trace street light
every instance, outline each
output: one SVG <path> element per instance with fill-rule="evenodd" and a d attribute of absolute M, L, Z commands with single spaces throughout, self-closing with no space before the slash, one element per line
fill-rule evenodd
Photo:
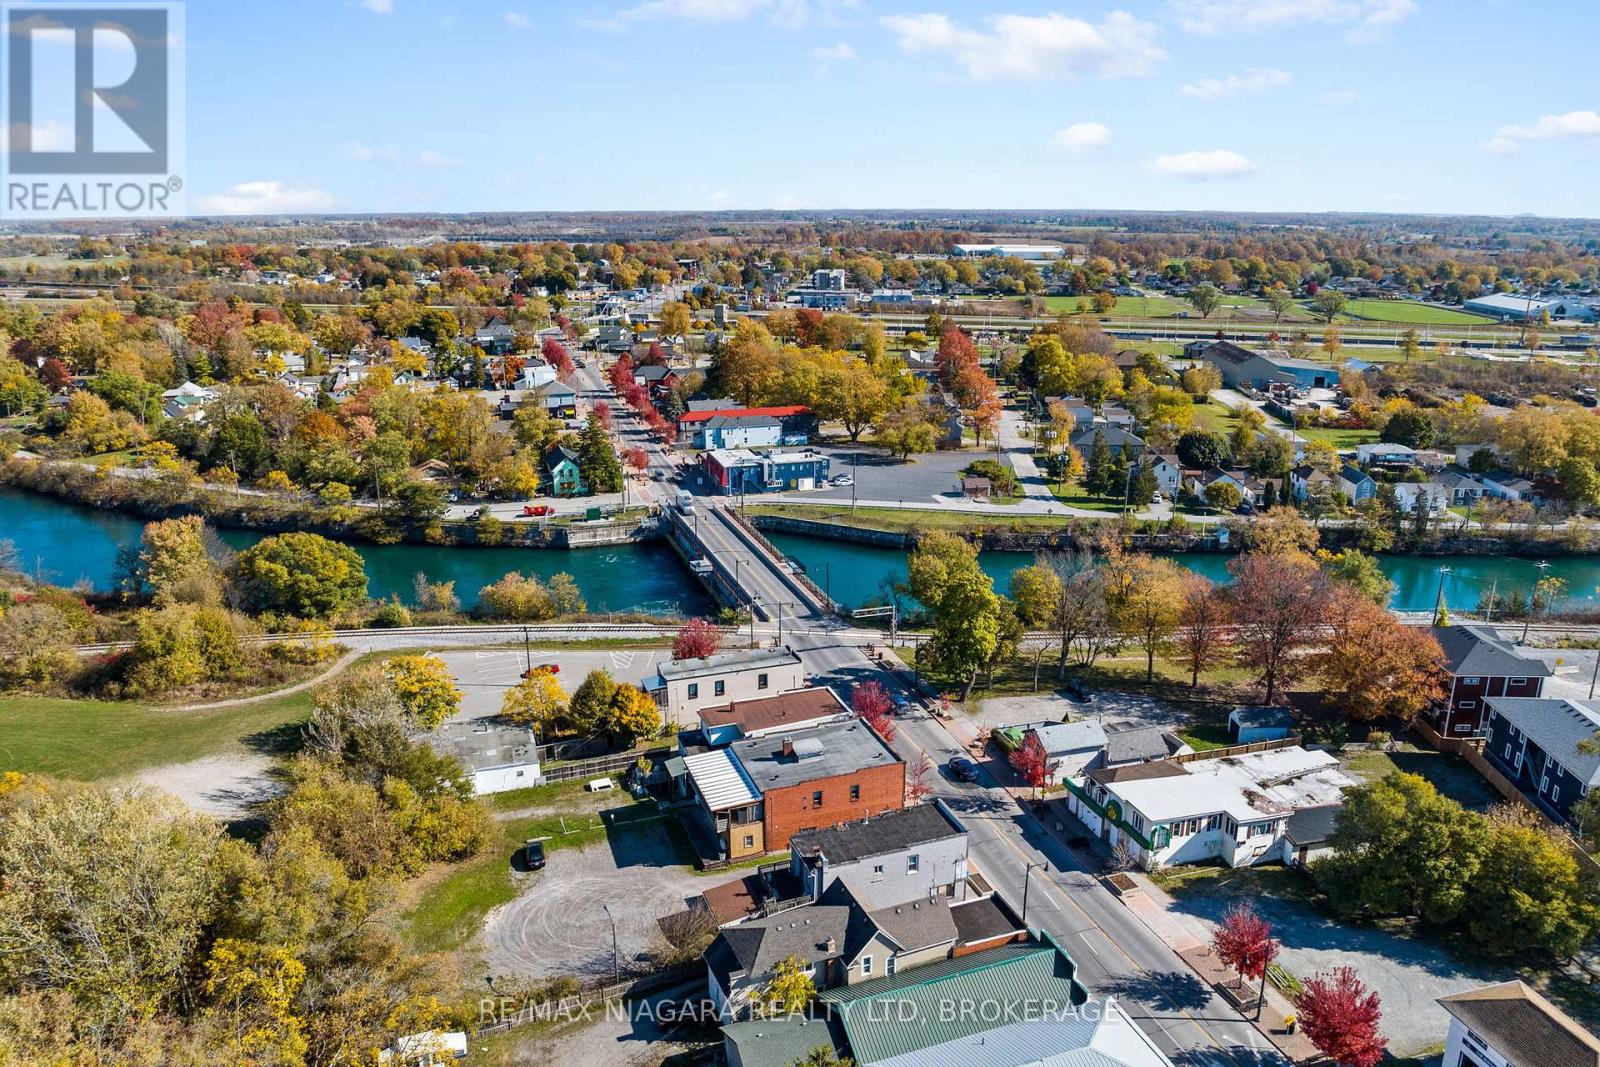
<path fill-rule="evenodd" d="M 1048 874 L 1048 862 L 1036 862 L 1030 861 L 1025 870 L 1024 897 L 1021 917 L 1025 927 L 1029 892 L 1031 884 L 1031 872 L 1036 866 Z"/>
<path fill-rule="evenodd" d="M 1530 625 L 1538 603 L 1538 594 L 1539 584 L 1543 579 L 1543 574 L 1551 566 L 1547 561 L 1541 560 L 1534 564 L 1540 571 L 1541 578 L 1535 583 L 1531 593 L 1523 630 L 1519 643 L 1526 646 Z"/>
<path fill-rule="evenodd" d="M 609 903 L 603 903 L 602 907 L 611 924 L 613 947 L 613 982 L 620 981 L 620 967 L 617 936 L 616 921 L 614 916 L 609 909 Z"/>

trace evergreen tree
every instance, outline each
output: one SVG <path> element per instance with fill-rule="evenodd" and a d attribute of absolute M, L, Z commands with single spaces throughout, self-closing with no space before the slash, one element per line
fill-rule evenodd
<path fill-rule="evenodd" d="M 1130 474 L 1127 451 L 1123 449 L 1115 453 L 1107 475 L 1102 495 L 1109 497 L 1125 498 L 1129 488 Z"/>
<path fill-rule="evenodd" d="M 1148 506 L 1154 498 L 1159 488 L 1152 466 L 1148 464 L 1141 464 L 1137 475 L 1133 478 L 1129 503 L 1139 507 Z"/>
<path fill-rule="evenodd" d="M 1108 495 L 1108 484 L 1114 484 L 1110 477 L 1113 455 L 1102 430 L 1096 430 L 1092 441 L 1086 474 L 1082 483 L 1085 490 L 1094 495 Z"/>
<path fill-rule="evenodd" d="M 578 450 L 580 471 L 584 480 L 594 493 L 618 492 L 622 489 L 623 471 L 609 435 L 597 416 L 591 414 L 580 436 Z"/>

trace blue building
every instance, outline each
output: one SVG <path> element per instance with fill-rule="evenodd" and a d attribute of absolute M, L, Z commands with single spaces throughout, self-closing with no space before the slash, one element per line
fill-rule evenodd
<path fill-rule="evenodd" d="M 1214 365 L 1228 388 L 1248 388 L 1262 390 L 1273 384 L 1285 384 L 1300 388 L 1332 388 L 1338 384 L 1339 372 L 1337 368 L 1293 357 L 1279 351 L 1252 351 L 1226 340 L 1192 342 L 1184 346 L 1185 358 L 1203 360 Z"/>
<path fill-rule="evenodd" d="M 1501 698 L 1485 700 L 1489 712 L 1484 754 L 1488 761 L 1552 818 L 1568 822 L 1573 806 L 1600 781 L 1600 754 L 1587 753 L 1580 746 L 1600 732 L 1600 703 L 1559 698 Z"/>
<path fill-rule="evenodd" d="M 702 454 L 702 464 L 711 481 L 726 495 L 815 489 L 826 483 L 831 462 L 827 456 L 811 451 L 780 451 L 757 453 L 742 449 L 716 449 Z"/>

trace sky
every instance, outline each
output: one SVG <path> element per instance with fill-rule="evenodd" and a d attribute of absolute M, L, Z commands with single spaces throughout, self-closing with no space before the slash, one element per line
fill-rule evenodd
<path fill-rule="evenodd" d="M 188 199 L 191 213 L 916 208 L 1352 211 L 1596 216 L 1600 211 L 1600 73 L 1593 57 L 1600 5 L 1587 0 L 1160 0 L 1114 4 L 1004 0 L 391 0 L 190 0 L 186 18 Z"/>

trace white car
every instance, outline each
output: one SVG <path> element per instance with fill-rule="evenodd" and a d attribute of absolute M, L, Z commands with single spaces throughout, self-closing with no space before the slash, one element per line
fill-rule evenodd
<path fill-rule="evenodd" d="M 835 487 L 850 487 L 854 485 L 854 480 L 853 475 L 847 474 L 842 474 L 832 477 L 831 484 Z"/>

